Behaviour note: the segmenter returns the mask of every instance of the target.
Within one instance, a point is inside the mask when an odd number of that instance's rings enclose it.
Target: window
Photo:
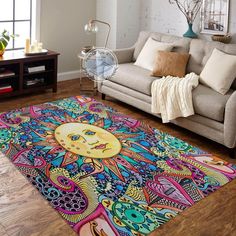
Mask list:
[[[33,42],[37,37],[37,20],[38,16],[37,11],[39,0],[0,0],[0,6],[4,6],[4,10],[1,10],[0,19],[0,33],[5,29],[11,34],[16,34],[20,36],[11,40],[7,48],[8,50],[15,49],[21,49],[25,47],[25,39],[30,38]]]

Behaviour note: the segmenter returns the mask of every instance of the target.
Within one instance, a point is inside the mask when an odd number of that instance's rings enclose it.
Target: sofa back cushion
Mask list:
[[[173,51],[176,52],[188,53],[190,45],[191,39],[175,36],[170,35],[161,33],[158,33],[146,31],[142,31],[141,33],[140,31],[139,37],[135,45],[134,57],[134,61],[136,61],[140,53],[149,37],[151,37],[156,40],[161,42],[168,43],[174,43],[174,46]]]
[[[170,35],[166,34],[147,31],[141,31],[138,39],[135,45],[135,49],[133,57],[133,60],[136,61],[140,53],[146,42],[150,36],[158,41],[162,42],[171,43],[176,43],[173,51],[177,52],[190,53],[190,58],[187,69],[187,73],[191,72],[195,72],[197,74],[201,73],[214,48],[218,49],[229,54],[236,55],[236,44],[226,44],[198,39],[192,39],[175,36]],[[236,90],[236,78],[231,88]]]
[[[190,44],[190,48],[189,53],[191,56],[188,64],[187,71],[188,73],[193,72],[197,73],[195,74],[200,74],[205,66],[213,51],[216,48],[224,52],[232,55],[236,55],[236,44],[224,44],[219,42],[215,42],[198,39],[193,39]],[[236,88],[236,80],[235,80],[231,88],[235,90]]]

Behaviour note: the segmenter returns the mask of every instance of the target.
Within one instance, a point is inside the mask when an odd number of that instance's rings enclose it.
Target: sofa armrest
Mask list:
[[[225,145],[230,148],[232,148],[236,147],[236,90],[230,97],[226,105],[225,115],[224,130],[224,135]]]
[[[118,62],[119,64],[130,63],[133,61],[133,56],[135,48],[133,46],[132,48],[120,49],[113,50],[114,54],[115,54],[118,60]]]

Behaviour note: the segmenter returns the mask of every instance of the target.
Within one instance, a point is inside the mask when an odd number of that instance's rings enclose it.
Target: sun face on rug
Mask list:
[[[93,125],[78,123],[68,123],[60,126],[55,130],[55,137],[58,142],[62,147],[71,152],[82,156],[92,158],[103,159],[110,158],[118,154],[121,150],[121,145],[118,139],[114,135],[107,131],[99,127]]]

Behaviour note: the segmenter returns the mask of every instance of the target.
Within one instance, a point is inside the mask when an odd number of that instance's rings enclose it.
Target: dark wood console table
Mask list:
[[[52,89],[55,93],[57,90],[57,69],[58,59],[59,53],[51,51],[44,55],[25,56],[23,51],[16,50],[14,51],[7,51],[0,59],[0,98],[7,97],[15,96],[39,91],[47,89]]]

